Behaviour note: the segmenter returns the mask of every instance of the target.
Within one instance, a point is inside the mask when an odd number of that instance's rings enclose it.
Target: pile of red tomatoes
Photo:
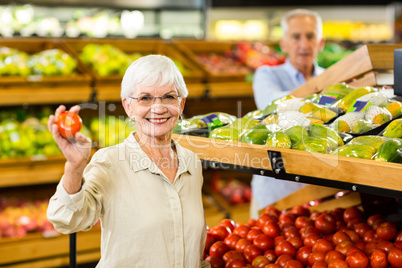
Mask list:
[[[309,213],[308,209],[301,206],[296,206],[289,210],[282,212],[270,205],[257,220],[251,219],[245,224],[240,224],[228,219],[222,220],[219,225],[213,227],[208,230],[204,256],[206,261],[210,262],[212,268],[230,268],[241,267],[264,268],[278,268],[282,267],[289,268],[307,267],[316,268],[320,267],[337,268],[346,267],[359,268],[370,267],[375,268],[402,267],[402,233],[395,224],[386,220],[383,216],[376,214],[365,218],[361,209],[355,207],[344,209],[339,208],[331,211]]]

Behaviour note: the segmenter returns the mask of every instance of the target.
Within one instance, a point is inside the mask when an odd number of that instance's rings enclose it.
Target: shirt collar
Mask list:
[[[296,77],[296,78],[300,77],[300,76],[304,78],[303,74],[296,69],[290,62],[289,58],[286,58],[286,60],[284,64],[284,68],[290,73],[292,77]],[[316,61],[313,62],[314,66],[314,69],[312,77],[314,77],[320,74],[321,67],[319,67]]]
[[[155,173],[160,173],[159,169],[142,149],[137,141],[134,136],[135,132],[131,132],[129,136],[125,139],[124,143],[127,151],[127,155],[130,165],[135,172],[142,170],[149,169],[150,172]],[[183,173],[188,172],[191,176],[191,172],[189,168],[189,161],[186,161],[186,155],[184,149],[174,140],[172,140],[176,148],[177,155],[179,160],[179,165],[177,174],[180,175]]]

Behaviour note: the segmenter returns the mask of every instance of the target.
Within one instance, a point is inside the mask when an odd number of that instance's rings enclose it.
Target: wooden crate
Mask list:
[[[60,49],[68,53],[77,60],[77,66],[75,72],[68,76],[39,76],[37,75],[25,77],[15,76],[3,76],[0,80],[0,85],[3,89],[19,87],[20,88],[47,87],[47,88],[71,86],[78,87],[84,87],[89,88],[91,83],[91,77],[86,71],[86,69],[74,55],[71,55],[63,44],[59,39],[43,38],[2,38],[0,42],[0,46],[3,46],[17,49],[25,52],[29,54],[33,54],[48,49]]]
[[[335,83],[345,82],[357,87],[362,86],[373,86],[385,84],[392,85],[393,83],[392,73],[394,65],[394,49],[402,49],[402,44],[377,44],[373,45],[369,44],[361,47],[356,50],[328,68],[322,74],[311,79],[291,93],[297,97],[304,97],[306,92],[317,93],[324,89],[328,86]]]
[[[173,46],[159,39],[140,39],[136,40],[124,39],[108,39],[106,38],[102,39],[85,38],[81,39],[63,39],[63,43],[68,47],[70,53],[74,54],[78,58],[84,47],[89,44],[101,44],[99,45],[109,44],[120,49],[129,54],[137,52],[143,55],[156,54],[161,54],[181,62],[189,71],[188,73],[184,73],[183,76],[186,83],[200,83],[203,79],[203,73],[198,67],[198,66],[187,60],[187,58]],[[88,66],[84,66],[91,75],[95,82],[95,86],[120,86],[123,76],[121,75],[112,75],[103,77],[99,75]]]
[[[250,70],[246,72],[232,73],[214,73],[209,70],[202,64],[197,60],[197,56],[212,53],[216,53],[223,56],[226,51],[231,51],[236,44],[236,42],[211,41],[199,40],[173,40],[173,44],[181,51],[195,64],[199,66],[204,72],[206,76],[207,82],[244,82],[247,75],[251,74],[253,72]],[[245,67],[247,65],[242,65]]]
[[[342,208],[346,208],[360,205],[361,203],[359,193],[353,191],[352,193],[339,189],[328,187],[313,185],[307,185],[302,188],[272,204],[274,206],[280,210],[286,210],[291,208],[297,205],[304,205],[308,207],[311,212],[317,211],[320,212],[327,210],[332,210],[339,207]],[[265,210],[261,210],[260,213],[261,214]]]
[[[0,239],[0,267],[19,268],[29,268],[60,267],[68,266],[69,262],[69,236],[61,234],[59,236],[46,238],[39,233],[31,233],[22,238],[6,238]],[[98,261],[100,257],[100,243],[101,231],[100,227],[93,227],[90,231],[77,233],[77,263],[94,262]]]

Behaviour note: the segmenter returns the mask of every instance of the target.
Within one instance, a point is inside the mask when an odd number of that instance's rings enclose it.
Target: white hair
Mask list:
[[[188,93],[183,77],[178,68],[172,60],[165,56],[159,55],[149,55],[140,58],[133,62],[127,69],[122,80],[121,87],[121,98],[124,99],[129,97],[140,86],[156,86],[173,85],[181,97],[187,97]]]
[[[322,19],[320,15],[316,12],[310,10],[304,9],[295,9],[288,12],[282,17],[281,22],[281,28],[283,33],[283,37],[284,39],[289,28],[288,23],[289,19],[293,18],[294,17],[305,16],[309,16],[315,18],[316,22],[317,39],[320,40],[322,37],[323,28]]]

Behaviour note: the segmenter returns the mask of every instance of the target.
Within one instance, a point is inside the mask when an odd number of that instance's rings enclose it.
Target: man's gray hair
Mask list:
[[[290,18],[301,16],[309,16],[315,18],[316,22],[317,39],[320,40],[322,37],[323,28],[322,19],[320,15],[316,12],[311,10],[305,9],[295,9],[288,12],[282,17],[281,22],[281,26],[283,34],[284,39],[289,28],[288,26],[288,22]]]
[[[172,60],[165,56],[159,55],[149,55],[140,58],[133,62],[127,69],[122,80],[121,87],[121,98],[124,99],[132,95],[139,86],[156,86],[173,85],[181,97],[187,97],[188,91],[182,75],[178,68]]]

